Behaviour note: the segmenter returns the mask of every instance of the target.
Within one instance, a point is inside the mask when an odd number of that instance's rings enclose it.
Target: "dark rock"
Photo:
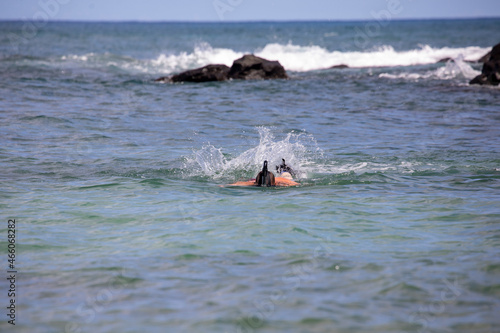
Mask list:
[[[452,58],[448,57],[446,58],[441,59],[436,63],[446,63],[451,60],[453,60]]]
[[[344,64],[339,64],[341,65],[335,65],[328,68],[330,69],[342,69],[349,68],[349,66]]]
[[[484,63],[488,61],[489,61],[491,55],[491,51],[489,52],[479,59],[476,61],[480,63]]]
[[[171,77],[161,77],[155,80],[157,82],[198,82],[221,81],[232,79],[241,79],[245,80],[254,79],[284,79],[288,78],[285,70],[278,61],[271,61],[252,55],[244,55],[243,57],[234,61],[231,68],[224,65],[209,65],[180,73]]]
[[[437,62],[435,63],[448,63],[450,61],[457,61],[453,58],[448,57],[446,58],[441,59]],[[462,60],[466,63],[476,63],[476,61],[464,60]]]
[[[475,84],[484,85],[488,84],[488,78],[482,74],[477,76],[468,83],[471,84]]]
[[[234,61],[232,66],[229,71],[228,76],[232,79],[241,79],[245,80],[256,79],[287,79],[288,77],[284,68],[278,61],[271,61],[249,54],[243,56],[243,57]]]
[[[171,80],[171,78],[166,76],[153,80],[156,82],[170,82]]]
[[[223,81],[228,79],[229,67],[225,65],[219,64],[214,65],[209,65],[199,68],[183,72],[179,74],[175,75],[170,78],[170,81],[175,82],[200,82],[219,81]]]
[[[483,64],[482,73],[478,76],[469,82],[469,84],[492,85],[496,86],[500,84],[500,42],[491,49],[490,55],[487,61]]]

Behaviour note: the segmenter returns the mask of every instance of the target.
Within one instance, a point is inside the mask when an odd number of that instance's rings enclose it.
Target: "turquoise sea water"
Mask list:
[[[0,22],[0,183],[2,270],[7,271],[7,220],[16,218],[17,318],[14,332],[500,332],[500,89],[467,85],[469,80],[480,72],[481,64],[472,63],[499,41],[500,19],[443,21],[394,21],[375,30],[366,22],[210,23],[50,23],[30,34],[23,34],[23,22]],[[246,52],[282,62],[291,79],[272,81],[235,81],[199,84],[158,84],[153,79],[211,63],[231,63]],[[255,177],[265,158],[273,167],[283,158],[298,171],[299,188],[233,188],[220,185]],[[6,279],[0,281],[2,309],[8,304]],[[2,311],[0,331],[13,331]],[[349,65],[349,69],[327,69],[339,64]],[[454,60],[436,63],[446,57]]]

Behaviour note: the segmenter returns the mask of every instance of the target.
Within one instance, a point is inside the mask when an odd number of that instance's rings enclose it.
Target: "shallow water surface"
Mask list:
[[[363,27],[364,22],[171,24],[106,23],[50,23],[33,39],[14,50],[5,35],[19,32],[23,23],[0,22],[0,118],[3,125],[0,148],[1,180],[0,205],[4,220],[15,217],[17,225],[18,312],[16,332],[397,332],[498,332],[500,303],[500,140],[499,89],[467,85],[482,65],[468,62],[486,53],[496,41],[490,38],[499,28],[499,20],[464,21],[392,22],[362,50],[354,41],[355,28]],[[263,81],[235,81],[199,84],[157,84],[152,79],[210,63],[228,63],[248,52],[280,61],[287,69],[291,80]],[[220,186],[254,177],[267,159],[271,170],[284,158],[297,172],[298,188],[237,188]],[[1,331],[11,329],[4,318],[0,323]],[[352,67],[345,69],[327,69],[340,63]],[[435,35],[436,25],[447,32]],[[435,63],[446,56],[454,61]],[[0,247],[8,247],[4,236]]]

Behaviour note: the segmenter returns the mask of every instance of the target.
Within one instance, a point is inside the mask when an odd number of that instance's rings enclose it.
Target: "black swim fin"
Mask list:
[[[264,162],[262,170],[259,174],[260,178],[258,181],[258,185],[260,186],[267,185],[266,182],[267,177],[268,173],[268,171],[267,164],[268,164],[267,160]]]
[[[268,171],[268,164],[267,160],[265,160],[263,166],[262,171],[256,176],[257,186],[274,186],[274,174]]]

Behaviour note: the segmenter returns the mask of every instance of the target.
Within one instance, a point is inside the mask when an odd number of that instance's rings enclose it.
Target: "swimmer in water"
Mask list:
[[[287,166],[284,159],[282,159],[283,163],[279,166],[276,166],[278,174],[276,177],[272,172],[268,170],[268,164],[267,160],[264,162],[262,170],[257,174],[256,178],[246,181],[238,181],[227,186],[256,186],[260,187],[264,186],[269,187],[297,186],[301,184],[294,181],[291,174],[295,175],[295,171],[291,168]]]

